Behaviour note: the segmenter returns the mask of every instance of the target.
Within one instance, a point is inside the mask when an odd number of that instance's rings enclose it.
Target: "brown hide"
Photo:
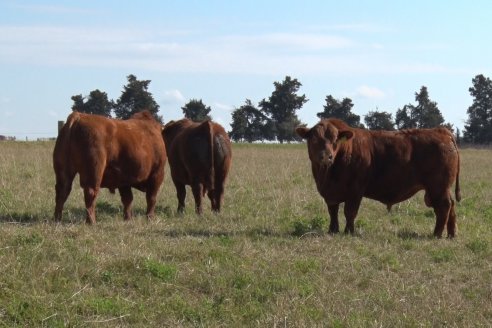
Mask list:
[[[191,185],[195,201],[196,213],[202,214],[202,198],[207,192],[213,211],[220,212],[223,199],[225,181],[231,164],[232,157],[231,144],[227,134],[221,125],[210,121],[199,123],[194,122],[188,119],[183,119],[178,121],[167,123],[162,133],[168,154],[172,178],[176,188],[178,201],[178,212],[184,211],[186,192],[185,185]]]
[[[338,216],[339,205],[343,202],[346,221],[345,232],[354,233],[354,222],[363,196],[387,204],[388,209],[394,204],[406,200],[420,190],[425,190],[425,204],[433,208],[436,216],[434,235],[440,238],[446,225],[449,237],[454,237],[456,230],[456,216],[450,190],[452,185],[456,180],[455,193],[456,200],[460,201],[459,174],[459,155],[456,143],[450,131],[444,128],[424,129],[413,129],[398,131],[374,131],[352,128],[338,119],[324,119],[312,128],[300,127],[296,129],[297,134],[307,140],[309,157],[311,161],[313,175],[319,192],[327,204],[330,217],[330,232],[335,233],[339,231]]]
[[[133,115],[130,119],[126,120],[109,119],[102,116],[74,112],[70,114],[57,139],[53,155],[53,164],[56,176],[56,197],[55,220],[61,220],[64,204],[70,193],[74,177],[78,172],[80,179],[80,184],[84,191],[85,204],[87,211],[87,223],[95,223],[95,200],[100,188],[108,188],[112,193],[118,188],[124,208],[124,219],[131,219],[131,205],[133,198],[131,187],[133,187],[146,193],[147,207],[147,217],[152,217],[154,213],[157,194],[164,178],[164,168],[166,161],[166,152],[164,143],[161,136],[162,127],[147,110]]]

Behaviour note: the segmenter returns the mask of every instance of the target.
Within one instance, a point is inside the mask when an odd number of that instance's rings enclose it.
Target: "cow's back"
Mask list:
[[[457,174],[459,158],[458,152],[452,135],[447,129],[441,128],[434,129],[415,129],[392,132],[372,132],[370,140],[372,150],[370,154],[365,195],[370,198],[375,199],[387,204],[391,204],[403,201],[422,189],[426,189],[434,184],[452,184]]]
[[[169,160],[171,167],[173,178],[185,184],[192,184],[193,180],[197,180],[204,184],[207,189],[214,189],[214,181],[216,177],[225,177],[230,164],[231,152],[230,140],[223,127],[218,124],[211,121],[206,121],[198,123],[184,118],[183,120],[173,123],[166,127],[163,133],[164,137],[167,141]]]
[[[82,185],[94,183],[95,178],[102,175],[101,186],[113,189],[122,186],[132,186],[143,182],[155,170],[163,170],[166,159],[165,147],[160,133],[161,129],[159,124],[154,121],[138,119],[120,120],[109,119],[101,116],[78,113],[72,113],[60,134],[55,147],[54,158],[58,158],[57,163],[62,162],[73,171],[79,173]]]

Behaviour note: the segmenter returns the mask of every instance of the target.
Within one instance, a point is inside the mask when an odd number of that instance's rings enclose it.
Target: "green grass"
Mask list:
[[[54,175],[51,162],[53,143],[0,142],[0,327],[39,327],[92,326],[117,327],[183,326],[230,327],[234,326],[283,327],[467,327],[490,326],[492,319],[492,246],[492,150],[462,149],[461,182],[463,199],[457,207],[458,223],[458,238],[437,240],[431,237],[435,222],[432,211],[425,206],[422,193],[394,207],[388,214],[384,205],[368,200],[363,201],[356,223],[356,236],[328,235],[327,210],[313,183],[305,145],[233,145],[233,165],[226,189],[224,209],[220,215],[211,214],[208,201],[202,218],[194,214],[192,196],[189,188],[185,215],[176,215],[177,200],[167,167],[166,179],[159,196],[156,220],[149,222],[145,217],[145,197],[135,190],[134,221],[124,222],[119,196],[103,191],[97,201],[97,226],[86,226],[82,192],[76,179],[60,225],[51,221],[54,208]]]

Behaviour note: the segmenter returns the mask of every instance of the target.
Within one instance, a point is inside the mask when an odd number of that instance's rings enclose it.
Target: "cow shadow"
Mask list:
[[[47,222],[48,220],[46,216],[47,215],[36,214],[25,212],[11,212],[13,213],[5,214],[0,214],[0,223],[7,223],[28,224],[32,224],[41,222],[45,221]]]
[[[192,228],[186,229],[169,229],[158,231],[154,231],[154,233],[161,234],[167,237],[172,238],[192,237],[205,238],[236,237],[241,236],[245,236],[253,239],[265,237],[292,237],[288,232],[283,234],[270,229],[260,228],[255,227],[250,229],[244,230],[235,231],[227,230],[219,230],[197,229]]]
[[[397,232],[397,237],[403,240],[428,240],[435,239],[435,237],[431,234],[430,233],[426,234],[420,234],[414,231],[411,231],[407,229],[402,229]]]

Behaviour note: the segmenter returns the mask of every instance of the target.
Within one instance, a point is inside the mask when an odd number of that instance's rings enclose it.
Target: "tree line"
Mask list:
[[[303,124],[296,114],[308,100],[305,95],[299,95],[299,90],[302,85],[297,79],[286,76],[282,82],[274,82],[274,89],[269,97],[262,99],[256,106],[250,99],[246,99],[244,104],[232,111],[231,129],[229,133],[231,139],[237,142],[276,141],[282,143],[299,140],[294,131],[295,127]],[[453,125],[446,122],[436,102],[431,100],[426,86],[422,86],[415,94],[415,104],[409,103],[397,109],[394,118],[392,113],[377,110],[369,111],[362,123],[360,116],[352,112],[354,104],[350,98],[337,99],[331,95],[326,96],[323,111],[316,114],[320,119],[332,117],[341,119],[351,126],[376,130],[396,130],[412,128],[429,128],[443,126],[453,131]],[[72,96],[73,103],[72,110],[111,117],[126,119],[138,111],[149,110],[156,119],[162,123],[162,117],[158,115],[159,106],[148,89],[151,80],[139,80],[133,75],[129,75],[119,100],[109,100],[107,94],[97,89],[85,97],[80,94]],[[457,128],[455,132],[458,139],[475,144],[490,144],[492,140],[492,80],[482,75],[477,75],[472,80],[472,86],[468,89],[473,99],[472,105],[467,109],[468,116],[463,133]],[[184,116],[195,121],[210,119],[211,108],[200,99],[192,99],[181,108]]]

